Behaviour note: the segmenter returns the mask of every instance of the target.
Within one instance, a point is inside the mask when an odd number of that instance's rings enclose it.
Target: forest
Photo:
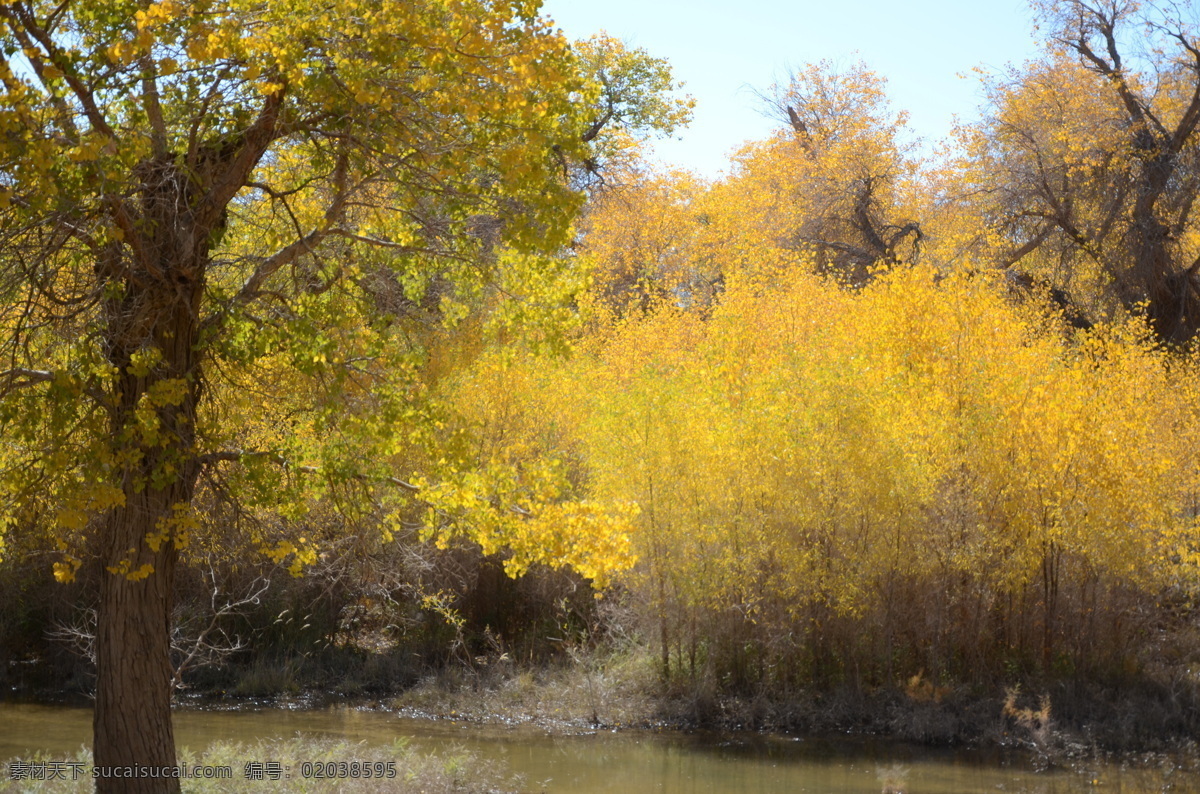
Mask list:
[[[527,0],[278,0],[0,0],[0,637],[0,685],[25,697],[94,696],[95,764],[175,764],[171,703],[185,697],[270,697],[314,690],[349,698],[394,696],[433,676],[484,689],[509,676],[620,665],[673,724],[844,730],[887,706],[942,710],[957,728],[895,731],[937,742],[972,739],[971,713],[1029,725],[1041,708],[1119,748],[1196,739],[1200,729],[1200,23],[1189,4],[1116,0],[1033,0],[1042,47],[1036,60],[980,75],[984,113],[932,146],[918,141],[867,62],[806,64],[760,93],[777,131],[743,146],[718,180],[658,165],[646,155],[654,140],[687,124],[694,104],[663,58],[604,35],[571,42]],[[178,791],[178,781],[145,780],[99,791]]]

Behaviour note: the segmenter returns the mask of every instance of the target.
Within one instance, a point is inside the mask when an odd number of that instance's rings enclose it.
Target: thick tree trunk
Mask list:
[[[94,719],[94,763],[98,769],[97,792],[179,792],[181,782],[172,774],[176,763],[170,704],[172,698],[170,644],[177,552],[173,519],[191,504],[198,475],[195,428],[201,385],[199,314],[207,256],[208,230],[197,229],[176,213],[177,206],[188,206],[187,183],[167,162],[148,169],[149,181],[142,201],[147,233],[136,250],[139,256],[132,273],[105,304],[107,356],[117,372],[112,399],[112,452],[125,503],[112,509],[101,524],[97,548],[103,568],[96,641],[97,686]]]
[[[1135,219],[1134,230],[1136,236],[1134,251],[1135,273],[1144,290],[1148,316],[1158,337],[1168,344],[1183,345],[1190,341],[1200,328],[1200,307],[1194,269],[1184,269],[1171,249],[1167,226],[1152,215]]]
[[[136,581],[121,573],[102,573],[96,642],[97,681],[94,720],[94,762],[97,768],[97,792],[179,792],[179,780],[166,775],[176,762],[170,705],[171,699],[170,621],[173,602],[175,547],[167,541],[156,554],[147,547],[144,539],[155,531],[156,520],[171,503],[170,493],[160,491],[140,494],[129,504],[111,513],[104,529],[105,540],[104,561],[116,571],[132,557],[131,571],[137,571],[142,564],[153,565],[153,573]]]
[[[97,679],[94,721],[94,762],[98,769],[97,792],[179,792],[179,779],[168,776],[176,761],[170,706],[172,697],[170,643],[177,552],[171,521],[180,506],[191,505],[197,473],[193,455],[196,388],[189,388],[183,404],[156,410],[167,441],[155,449],[140,449],[141,461],[124,472],[125,504],[110,511],[101,527],[99,550],[102,564],[100,600],[97,613],[96,659]],[[122,378],[121,404],[128,409],[137,406],[153,384],[165,378],[134,378]],[[179,365],[191,366],[191,334],[181,333],[185,343],[172,345],[164,353],[186,349],[184,361],[173,360],[163,369],[180,373]],[[133,411],[121,410],[114,425],[127,427]],[[130,445],[117,447],[128,454]]]
[[[94,719],[94,763],[98,767],[97,792],[179,792],[179,779],[169,776],[176,760],[171,718],[172,678],[170,643],[177,551],[170,522],[178,506],[191,504],[197,472],[191,460],[196,389],[189,389],[183,404],[156,411],[168,441],[156,449],[141,449],[141,461],[124,472],[125,504],[110,511],[101,529],[99,550],[103,566],[96,638],[97,683]],[[120,400],[126,408],[136,406],[152,384],[164,378],[121,378],[124,390]],[[127,423],[133,414],[120,410],[116,424]],[[169,371],[186,362],[175,360],[164,369]],[[190,348],[184,360],[190,364]]]
[[[1132,281],[1141,288],[1137,300],[1146,302],[1146,310],[1152,326],[1159,338],[1168,343],[1186,343],[1195,332],[1195,319],[1189,311],[1186,291],[1187,279],[1179,279],[1179,266],[1171,246],[1169,226],[1159,216],[1158,207],[1177,164],[1176,153],[1172,150],[1170,139],[1156,139],[1144,126],[1134,142],[1135,149],[1142,152],[1136,199],[1131,210],[1130,244]]]

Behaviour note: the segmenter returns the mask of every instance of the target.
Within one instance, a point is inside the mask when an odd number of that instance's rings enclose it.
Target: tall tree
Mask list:
[[[1076,292],[1097,284],[1114,301],[1130,309],[1144,307],[1160,339],[1183,344],[1200,330],[1200,246],[1196,241],[1195,197],[1200,187],[1200,34],[1187,6],[1168,2],[1048,0],[1034,4],[1047,35],[1047,55],[989,85],[991,113],[974,143],[975,182],[989,209],[996,262],[1006,267],[1038,251],[1057,285]],[[1075,295],[1078,304],[1103,306],[1099,296]]]
[[[907,113],[893,111],[884,90],[886,81],[859,62],[841,71],[825,61],[795,72],[785,84],[775,86],[768,102],[787,131],[743,160],[745,170],[774,172],[769,178],[782,188],[792,221],[787,246],[813,252],[819,270],[833,274],[851,284],[863,284],[873,268],[917,260],[923,231],[904,205],[904,191],[916,172],[915,142],[906,131]]]
[[[83,564],[99,567],[94,760],[98,767],[170,767],[176,763],[170,714],[169,628],[174,571],[196,524],[190,508],[203,484],[224,477],[267,508],[273,483],[288,489],[302,476],[322,487],[369,498],[377,482],[415,490],[394,473],[402,438],[423,420],[397,317],[382,312],[373,282],[383,264],[415,301],[435,276],[450,316],[456,299],[539,270],[542,254],[564,244],[578,199],[562,179],[563,158],[580,157],[581,110],[591,96],[562,37],[537,16],[537,3],[514,0],[349,0],[334,6],[302,0],[161,0],[21,0],[0,5],[0,350],[9,364],[0,374],[6,526],[51,521],[64,552],[55,575],[69,580]],[[257,537],[260,547],[300,563],[316,554],[306,537]],[[177,779],[100,778],[99,791],[178,791]],[[229,426],[227,411],[259,403],[265,431]],[[272,379],[277,387],[254,390],[259,377]]]

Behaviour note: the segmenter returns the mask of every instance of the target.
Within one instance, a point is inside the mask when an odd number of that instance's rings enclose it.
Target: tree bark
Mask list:
[[[170,627],[176,549],[168,542],[157,555],[144,548],[144,537],[153,530],[166,494],[160,492],[147,494],[109,515],[104,534],[108,547],[105,561],[120,560],[129,548],[143,547],[138,560],[149,558],[156,570],[146,578],[135,582],[120,574],[103,573],[97,619],[96,654],[97,676],[94,722],[94,762],[97,769],[96,792],[179,792],[179,779],[161,776],[176,763],[170,704],[171,700]]]
[[[146,165],[133,257],[116,272],[103,275],[120,285],[104,303],[106,354],[117,372],[112,393],[112,453],[125,502],[105,515],[98,536],[98,554],[103,567],[96,640],[97,683],[94,720],[94,754],[98,792],[179,792],[181,782],[171,774],[176,762],[171,716],[172,676],[170,641],[177,550],[172,519],[192,502],[199,470],[195,442],[195,426],[201,390],[200,309],[211,230],[176,208],[189,206],[189,182],[169,159]]]
[[[99,549],[102,566],[96,645],[97,684],[94,720],[94,761],[103,776],[105,767],[147,766],[140,774],[97,778],[97,792],[179,792],[179,781],[161,771],[176,764],[170,708],[172,690],[171,681],[170,638],[177,550],[172,529],[162,523],[175,517],[177,507],[191,504],[198,468],[194,458],[194,424],[199,370],[194,360],[195,322],[160,302],[172,331],[155,333],[166,360],[150,376],[138,377],[130,373],[119,379],[119,408],[114,417],[114,450],[128,454],[132,445],[120,441],[128,437],[135,410],[154,386],[169,377],[186,377],[191,383],[181,404],[155,409],[165,441],[158,447],[140,449],[139,463],[124,469],[122,485],[126,503],[108,512],[99,534]]]

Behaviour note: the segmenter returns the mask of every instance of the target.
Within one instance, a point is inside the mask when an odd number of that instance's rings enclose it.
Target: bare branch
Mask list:
[[[196,144],[201,126],[209,116],[209,109],[211,104],[220,94],[220,87],[233,71],[231,67],[224,67],[216,76],[202,100],[199,111],[195,113],[188,130],[187,149],[187,166],[190,171],[194,171],[197,166],[197,158],[201,152]]]
[[[175,638],[172,643],[172,650],[184,656],[174,668],[171,685],[173,690],[183,688],[182,678],[184,673],[194,667],[213,664],[247,646],[239,637],[230,642],[224,631],[220,629],[220,623],[224,617],[237,614],[246,608],[259,605],[271,585],[271,577],[259,576],[248,586],[245,596],[229,600],[218,606],[218,600],[221,592],[216,583],[216,573],[210,565],[209,578],[211,585],[210,610],[207,623],[194,637],[182,638],[182,625],[177,625]],[[226,641],[218,645],[209,640],[215,633],[225,636]]]
[[[812,147],[812,138],[807,126],[792,106],[788,105],[786,109],[789,121],[794,131],[797,133],[798,139],[805,150],[811,153]]]
[[[418,253],[428,250],[422,247],[408,245],[396,243],[389,240],[362,235],[343,229],[330,229],[327,234],[382,248],[400,251],[404,253]]]
[[[248,304],[258,296],[264,283],[278,270],[291,263],[304,254],[311,253],[316,247],[330,232],[326,230],[314,230],[262,261],[233,298],[232,303],[237,306]]]
[[[1037,234],[1015,250],[1008,254],[1003,259],[996,263],[996,266],[1001,269],[1006,269],[1037,249],[1047,238],[1054,227],[1050,225],[1045,225]]]
[[[345,163],[341,161],[333,176],[338,189],[325,213],[325,220],[329,226],[311,231],[266,259],[262,260],[232,300],[234,306],[246,305],[259,295],[264,284],[277,271],[295,261],[303,255],[313,253],[321,242],[330,235],[343,236],[351,236],[350,232],[332,226],[342,215],[348,201],[365,182],[361,182],[353,187],[347,187],[344,183],[344,172],[339,179],[339,170],[345,168]],[[384,245],[385,241],[377,241],[376,244]],[[364,241],[372,238],[360,238]]]
[[[599,133],[603,128],[613,117],[615,113],[614,105],[610,102],[606,112],[587,129],[581,137],[581,141],[585,143],[589,142],[596,138]]]

